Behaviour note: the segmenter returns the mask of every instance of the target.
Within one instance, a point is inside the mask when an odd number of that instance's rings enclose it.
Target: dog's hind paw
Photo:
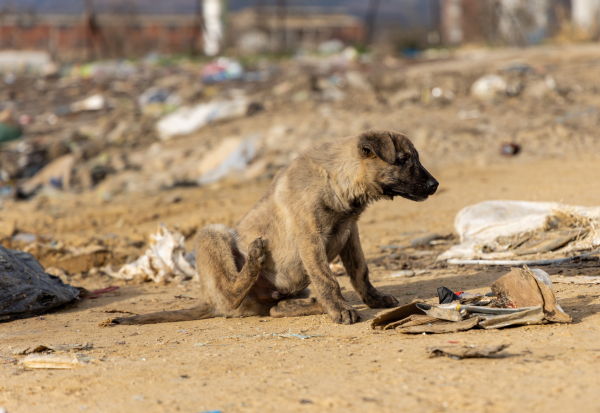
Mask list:
[[[259,266],[263,264],[266,259],[266,242],[260,237],[253,241],[248,248],[248,261],[255,261]]]

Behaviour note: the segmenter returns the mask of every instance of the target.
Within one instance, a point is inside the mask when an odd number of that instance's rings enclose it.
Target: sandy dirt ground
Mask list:
[[[116,314],[109,311],[140,313],[183,308],[194,305],[193,299],[178,299],[174,296],[195,297],[196,284],[126,283],[105,277],[73,276],[70,284],[90,289],[119,284],[120,290],[39,317],[0,324],[0,404],[8,413],[47,412],[199,412],[218,410],[225,412],[501,412],[599,412],[600,372],[600,286],[553,284],[560,305],[573,317],[573,323],[435,335],[404,335],[391,331],[374,332],[368,323],[379,310],[368,309],[359,301],[346,276],[338,277],[346,299],[361,312],[362,322],[349,326],[333,324],[329,317],[214,319],[157,325],[100,327],[99,323]],[[423,231],[452,232],[454,215],[463,207],[487,199],[554,201],[582,205],[600,205],[599,163],[557,159],[526,161],[516,158],[501,160],[490,166],[473,163],[437,167],[431,158],[421,160],[441,183],[439,192],[423,204],[405,200],[383,201],[368,209],[359,224],[367,259],[381,255],[379,246],[410,238]],[[156,195],[124,195],[107,204],[91,196],[63,197],[18,204],[18,208],[5,208],[4,215],[18,218],[19,229],[69,240],[117,236],[134,240],[156,230],[160,221],[183,229],[213,222],[234,223],[265,193],[268,181],[244,185],[201,188],[179,188]],[[492,282],[509,271],[505,268],[429,266],[429,272],[410,278],[388,278],[394,270],[371,266],[372,281],[382,291],[396,295],[402,305],[418,297],[432,303],[437,301],[436,288],[442,286],[469,292],[488,292]],[[12,350],[26,345],[93,342],[93,349],[77,351],[88,364],[73,370],[32,370],[22,368]],[[486,359],[428,358],[426,347],[437,345],[491,345],[509,343],[502,356]],[[561,274],[600,275],[600,266],[564,267]],[[403,262],[414,269],[422,265],[408,252]],[[284,337],[290,333],[300,333],[311,338]],[[561,270],[550,268],[553,278]]]

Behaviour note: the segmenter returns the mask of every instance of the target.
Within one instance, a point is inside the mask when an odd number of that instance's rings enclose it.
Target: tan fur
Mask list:
[[[294,316],[327,312],[334,322],[349,324],[359,321],[359,315],[343,298],[339,284],[329,269],[329,263],[339,255],[354,288],[363,302],[372,308],[395,307],[397,300],[376,290],[369,281],[367,265],[361,247],[357,223],[360,215],[372,201],[400,196],[419,201],[424,200],[436,190],[438,183],[421,165],[416,151],[406,136],[386,131],[369,131],[360,135],[325,144],[305,152],[277,175],[267,193],[232,230],[220,225],[207,226],[199,234],[197,240],[197,264],[203,304],[193,309],[114,319],[115,324],[134,324],[189,320],[220,316],[233,317],[270,314],[275,317]],[[315,285],[317,299],[306,297],[309,284]]]

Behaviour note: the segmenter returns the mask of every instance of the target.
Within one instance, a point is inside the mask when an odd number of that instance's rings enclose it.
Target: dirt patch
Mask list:
[[[359,301],[346,276],[338,277],[346,299],[359,310],[363,322],[350,326],[333,325],[327,316],[275,319],[268,318],[214,319],[158,325],[98,327],[111,311],[138,313],[186,308],[194,303],[175,296],[194,297],[195,284],[136,284],[83,273],[69,277],[71,283],[91,289],[120,284],[118,291],[39,317],[0,325],[0,404],[9,412],[71,411],[196,412],[219,409],[225,412],[336,411],[411,411],[592,411],[595,391],[600,390],[595,369],[599,356],[600,286],[554,284],[559,305],[574,319],[573,324],[523,327],[498,331],[471,331],[440,335],[403,336],[392,331],[372,331],[368,322],[379,311],[368,309]],[[402,200],[374,204],[359,223],[367,259],[382,255],[380,246],[399,243],[426,232],[451,232],[454,215],[461,207],[486,199],[562,200],[572,204],[599,205],[600,197],[581,176],[599,176],[600,168],[597,163],[550,161],[519,163],[508,160],[504,164],[483,169],[473,165],[432,169],[443,190],[423,204]],[[47,210],[7,210],[23,230],[50,235],[66,243],[92,237],[141,237],[155,230],[160,222],[182,226],[222,221],[228,224],[242,216],[266,191],[265,182],[239,187],[177,189],[172,192],[182,198],[177,204],[163,204],[160,197],[122,196],[105,205],[95,199],[50,200]],[[408,278],[389,277],[399,267],[420,269],[425,266],[408,255],[395,260],[392,268],[372,267],[374,286],[396,296],[402,305],[418,297],[433,304],[437,299],[436,287],[445,286],[455,291],[488,292],[491,284],[509,269],[490,267],[436,267]],[[11,350],[31,345],[91,342],[94,348],[75,352],[88,364],[75,370],[29,370],[21,368]],[[428,358],[427,347],[476,345],[490,346],[510,343],[500,358],[478,359]],[[598,275],[598,269],[573,265],[554,275]],[[60,212],[48,220],[48,209]],[[101,227],[89,220],[91,213]],[[123,216],[127,223],[117,224]]]

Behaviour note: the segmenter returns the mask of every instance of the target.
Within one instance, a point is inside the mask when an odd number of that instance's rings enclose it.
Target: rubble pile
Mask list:
[[[372,128],[400,130],[410,136],[424,158],[434,158],[437,164],[466,161],[487,162],[502,155],[526,157],[586,154],[596,145],[600,83],[586,68],[595,61],[593,54],[558,64],[564,52],[549,53],[541,63],[536,53],[522,54],[519,63],[500,54],[478,57],[456,53],[441,59],[402,60],[394,57],[376,58],[350,50],[324,56],[299,56],[286,60],[260,60],[241,62],[227,57],[208,62],[149,58],[135,63],[123,61],[94,62],[82,65],[54,65],[52,70],[3,73],[0,85],[0,197],[30,198],[43,187],[78,193],[94,190],[107,199],[121,192],[154,192],[182,185],[204,185],[226,178],[241,180],[268,179],[304,149],[318,143]]]

